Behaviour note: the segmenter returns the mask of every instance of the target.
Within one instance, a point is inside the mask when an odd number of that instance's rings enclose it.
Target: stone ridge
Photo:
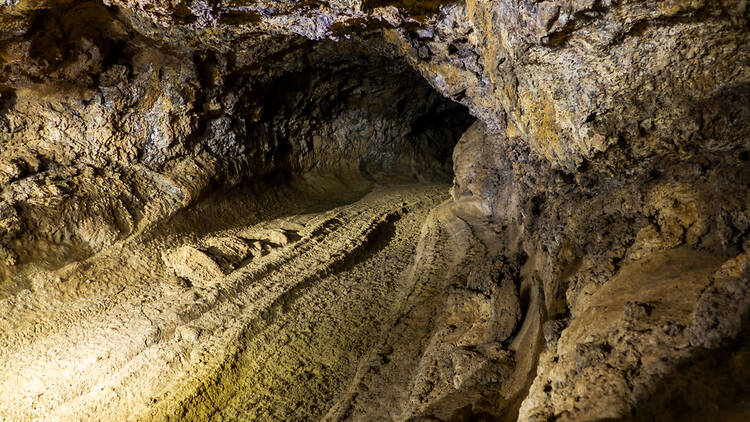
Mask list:
[[[453,1],[367,0],[7,0],[0,5],[0,388],[0,419],[202,420],[206,419],[439,421],[746,420],[750,417],[746,336],[750,305],[750,7],[738,0],[475,0]]]

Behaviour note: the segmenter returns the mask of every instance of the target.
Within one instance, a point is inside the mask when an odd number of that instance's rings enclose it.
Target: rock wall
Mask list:
[[[343,391],[316,415],[338,420],[663,420],[744,419],[750,412],[739,376],[746,373],[750,228],[750,12],[745,1],[549,0],[382,1],[362,0],[290,1],[15,1],[0,5],[0,298],[10,307],[22,294],[45,292],[29,278],[37,271],[55,271],[86,261],[179,218],[217,192],[249,183],[272,189],[302,179],[314,190],[343,197],[341,184],[355,193],[365,185],[453,181],[452,200],[426,218],[404,295],[392,306],[393,315]]]

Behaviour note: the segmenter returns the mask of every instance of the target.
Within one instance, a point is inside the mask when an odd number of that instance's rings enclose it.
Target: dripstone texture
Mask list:
[[[669,0],[261,1],[13,1],[0,4],[0,387],[0,420],[125,420],[506,420],[537,421],[644,420],[746,420],[750,414],[746,336],[750,303],[750,11],[745,1]]]

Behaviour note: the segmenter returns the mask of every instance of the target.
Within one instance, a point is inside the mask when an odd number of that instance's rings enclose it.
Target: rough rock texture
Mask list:
[[[9,0],[0,5],[0,392],[0,420],[291,420],[434,421],[747,420],[750,416],[748,323],[750,308],[750,11],[745,0],[507,0],[491,1],[325,0],[315,1]]]

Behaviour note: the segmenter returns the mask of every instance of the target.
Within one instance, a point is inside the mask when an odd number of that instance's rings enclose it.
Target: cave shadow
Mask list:
[[[750,321],[746,321],[745,328],[738,338],[716,349],[703,349],[688,359],[680,363],[668,374],[648,390],[648,397],[636,405],[631,415],[615,419],[601,419],[600,422],[744,422],[750,419],[750,339],[745,334],[750,326]],[[467,391],[462,393],[474,396],[472,403],[456,410],[450,418],[444,420],[433,417],[421,420],[435,422],[491,422],[516,420],[521,401],[503,403],[497,408],[500,391],[498,387],[494,392],[490,390]],[[549,421],[558,420],[554,416]]]
[[[717,349],[703,350],[681,363],[669,374],[649,390],[649,397],[637,405],[632,415],[625,418],[608,420],[611,422],[667,422],[676,421],[689,422],[718,421],[750,421],[750,342],[744,329],[739,338]]]

